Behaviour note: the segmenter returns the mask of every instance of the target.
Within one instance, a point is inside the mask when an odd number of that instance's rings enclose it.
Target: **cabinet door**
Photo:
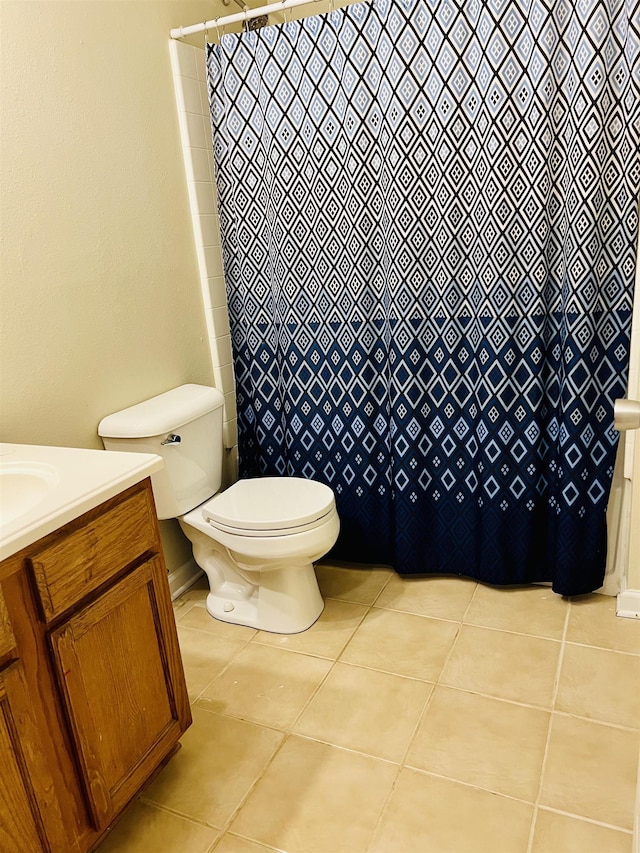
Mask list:
[[[0,673],[0,850],[4,853],[34,853],[50,850],[45,833],[28,767],[28,758],[25,754],[29,741],[36,736],[30,712],[30,704],[20,661],[16,661]]]
[[[170,751],[190,721],[185,715],[180,694],[180,667],[176,668],[175,626],[167,615],[168,592],[164,563],[155,556],[143,564],[50,634],[54,659],[89,803],[97,829],[103,828],[126,803]]]

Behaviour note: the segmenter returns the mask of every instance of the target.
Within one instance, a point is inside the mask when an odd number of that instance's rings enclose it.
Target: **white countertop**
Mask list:
[[[3,560],[157,471],[163,467],[163,460],[158,455],[72,448],[0,443],[0,505],[5,508],[6,521],[0,516],[0,560]],[[35,498],[35,503],[14,517],[9,479],[5,481],[3,496],[3,474],[11,474],[14,485],[24,471],[26,483],[32,483],[31,474],[35,472],[35,480],[42,493]]]

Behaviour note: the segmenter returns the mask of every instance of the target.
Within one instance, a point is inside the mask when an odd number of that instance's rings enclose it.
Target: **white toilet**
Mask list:
[[[193,384],[184,385],[104,418],[97,429],[107,450],[155,453],[163,457],[165,466],[151,477],[159,519],[176,518],[193,546],[194,559],[208,576],[210,590],[206,602],[208,612],[217,619],[277,633],[298,633],[313,625],[324,608],[312,563],[326,553],[336,541],[340,526],[333,493],[328,486],[314,481],[290,477],[269,477],[240,480],[220,494],[223,446],[222,441],[223,395],[213,388]]]

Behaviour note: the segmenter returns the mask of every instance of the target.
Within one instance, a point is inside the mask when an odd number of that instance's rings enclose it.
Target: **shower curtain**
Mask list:
[[[637,231],[640,113],[637,12],[631,2],[586,0],[379,0],[257,31],[225,35],[207,54],[220,217],[236,376],[241,476],[294,475],[323,481],[334,489],[342,526],[335,556],[364,562],[391,563],[400,574],[457,573],[496,585],[551,581],[556,592],[571,595],[591,591],[602,583],[606,551],[605,514],[618,435],[613,428],[613,400],[625,394]]]

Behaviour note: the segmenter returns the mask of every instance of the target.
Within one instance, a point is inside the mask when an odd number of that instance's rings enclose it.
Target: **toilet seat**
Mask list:
[[[215,496],[200,507],[202,518],[214,529],[239,536],[259,537],[284,536],[303,532],[321,526],[335,510],[335,501],[333,491],[324,484],[302,478],[286,477],[266,477],[238,481],[221,494]]]

